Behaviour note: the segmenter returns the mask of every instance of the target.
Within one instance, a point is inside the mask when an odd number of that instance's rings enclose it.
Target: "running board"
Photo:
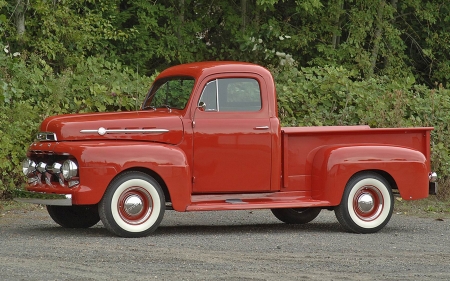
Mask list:
[[[186,211],[201,211],[224,210],[237,210],[260,209],[285,208],[319,207],[330,207],[331,203],[329,201],[317,200],[312,199],[309,195],[305,195],[305,192],[299,192],[294,192],[257,193],[247,194],[228,194],[206,195],[193,195],[191,198],[192,202],[191,205],[187,206]]]

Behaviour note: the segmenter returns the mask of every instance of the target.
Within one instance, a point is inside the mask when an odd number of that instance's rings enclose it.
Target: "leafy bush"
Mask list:
[[[28,57],[28,63],[19,55],[14,55],[4,52],[0,52],[0,77],[5,77],[0,82],[0,133],[2,137],[0,143],[0,196],[9,194],[10,190],[21,185],[24,181],[20,165],[25,156],[26,150],[36,134],[39,126],[43,119],[51,115],[69,113],[105,111],[130,110],[138,108],[154,78],[143,76],[117,62],[109,62],[101,58],[91,57],[80,63],[73,69],[68,69],[60,74],[54,74],[53,69],[42,60],[35,56]]]

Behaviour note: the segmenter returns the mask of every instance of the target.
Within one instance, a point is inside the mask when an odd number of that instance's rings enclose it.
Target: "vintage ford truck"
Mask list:
[[[422,199],[436,192],[436,174],[430,170],[430,128],[386,128],[374,129],[367,126],[281,127],[278,117],[276,93],[273,77],[267,69],[254,64],[237,62],[202,62],[175,66],[160,73],[151,87],[139,111],[52,116],[42,122],[36,141],[30,145],[22,169],[27,178],[26,190],[19,192],[16,200],[47,205],[48,213],[57,224],[69,228],[88,228],[101,221],[110,232],[122,237],[139,237],[148,235],[158,227],[167,209],[181,212],[256,209],[270,209],[279,220],[292,224],[308,223],[317,217],[322,209],[334,210],[337,219],[345,230],[358,233],[373,233],[383,228],[392,216],[395,194],[406,200]]]

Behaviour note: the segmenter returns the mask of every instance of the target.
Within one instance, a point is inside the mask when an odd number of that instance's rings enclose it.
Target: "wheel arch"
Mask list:
[[[357,172],[350,176],[350,177],[347,181],[347,183],[354,178],[357,177],[362,174],[371,173],[375,173],[382,177],[383,178],[389,183],[389,188],[390,186],[391,190],[398,189],[397,184],[395,180],[391,174],[386,171],[382,170],[374,169],[368,169],[366,170],[362,170]]]
[[[397,183],[392,175],[388,172],[383,170],[375,169],[368,169],[364,170],[361,170],[357,171],[348,177],[344,177],[338,181],[344,184],[340,186],[343,186],[341,194],[342,194],[348,182],[352,180],[353,178],[357,177],[362,174],[369,173],[373,173],[377,174],[383,178],[387,181],[392,191],[398,189]],[[342,195],[341,196],[339,202],[336,204],[340,204],[342,200]],[[337,190],[341,190],[340,188]]]
[[[181,211],[185,211],[186,206],[190,204],[190,188],[187,182],[187,178],[180,178],[176,176],[172,177],[165,175],[165,170],[163,174],[150,168],[141,166],[134,166],[123,170],[118,173],[115,177],[111,179],[110,183],[114,181],[117,178],[128,172],[136,171],[144,173],[153,178],[157,181],[161,188],[164,194],[166,202],[171,202],[174,210]]]
[[[96,204],[103,198],[106,190],[111,183],[119,176],[128,171],[140,171],[150,176],[156,180],[164,191],[164,194],[172,203],[173,208],[178,211],[185,211],[191,200],[192,178],[187,158],[183,150],[175,146],[165,144],[136,142],[135,143],[125,142],[112,142],[105,146],[100,146],[93,144],[85,145],[82,155],[79,160],[80,166],[80,179],[81,187],[74,191],[75,202],[77,205]]]
[[[373,172],[378,174],[381,176],[385,179],[386,179],[389,184],[391,189],[393,190],[398,189],[397,183],[394,178],[389,172],[381,170],[364,170],[366,171],[361,171],[357,173],[357,174],[365,172]]]
[[[344,189],[351,178],[360,173],[371,171],[376,173],[385,178],[390,185],[392,189],[398,189],[401,196],[407,200],[425,198],[428,194],[428,171],[425,157],[421,152],[407,148],[388,146],[332,146],[319,149],[316,154],[313,160],[312,175],[312,195],[313,199],[324,200],[329,201],[333,207],[337,205],[341,202]]]
[[[135,171],[144,173],[153,178],[157,181],[164,193],[165,198],[166,202],[171,202],[171,199],[169,190],[166,183],[162,177],[156,172],[150,168],[137,166],[135,167],[131,167],[124,170],[123,170],[114,177],[111,181],[112,182],[117,178],[121,176],[125,173]]]

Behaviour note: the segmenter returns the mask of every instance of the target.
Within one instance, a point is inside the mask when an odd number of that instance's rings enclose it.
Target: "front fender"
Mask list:
[[[160,176],[166,184],[171,197],[174,209],[179,210],[184,210],[190,201],[191,183],[191,175],[185,153],[176,146],[158,143],[140,142],[111,142],[105,143],[91,142],[60,143],[64,146],[58,148],[70,152],[78,159],[79,169],[80,185],[74,193],[73,204],[97,204],[101,199],[110,182],[119,174],[124,171],[135,168],[142,168],[151,170]]]
[[[343,192],[348,181],[355,174],[362,171],[383,171],[392,176],[402,197],[407,200],[420,199],[428,196],[428,178],[427,159],[421,152],[403,147],[383,146],[327,146],[319,149],[314,156],[312,164],[312,195],[313,199],[330,201],[332,205],[338,205],[341,200]]]

